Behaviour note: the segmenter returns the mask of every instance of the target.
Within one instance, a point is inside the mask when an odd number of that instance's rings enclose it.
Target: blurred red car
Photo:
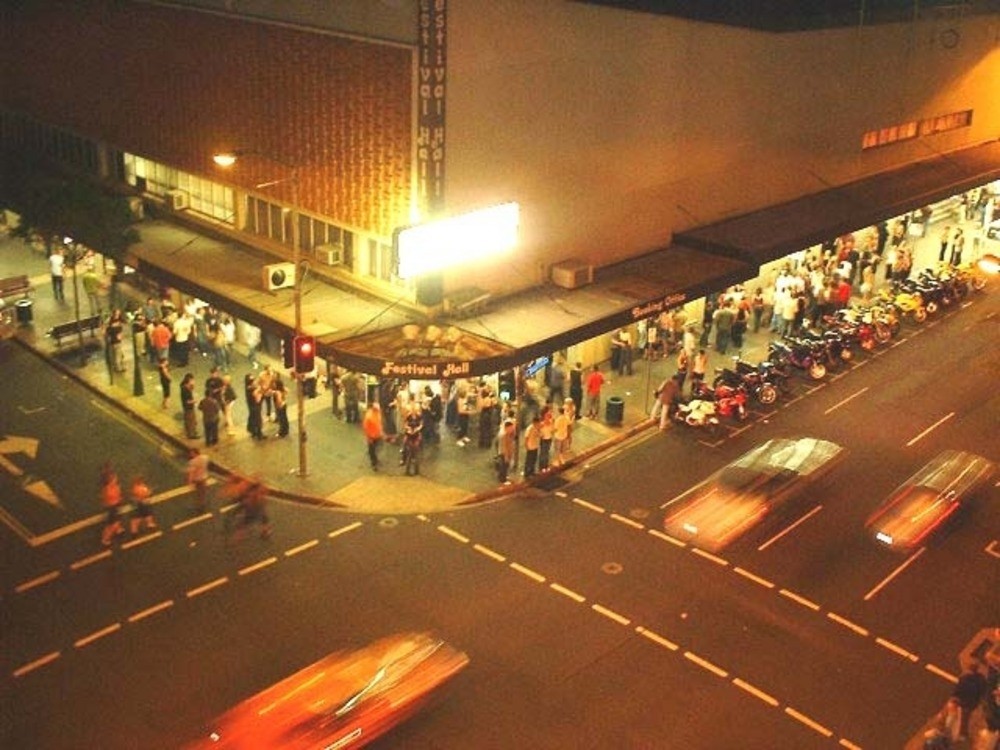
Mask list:
[[[209,736],[189,746],[190,750],[263,750],[267,748],[286,750],[336,750],[361,747],[398,725],[418,710],[435,690],[451,679],[469,663],[468,655],[425,633],[408,633],[387,637],[358,650],[331,654],[237,705],[212,722]]]
[[[995,470],[995,465],[983,457],[967,452],[948,450],[939,454],[891,494],[867,520],[866,525],[879,543],[894,549],[909,550],[919,545],[961,508],[978,489],[985,485]]]
[[[806,437],[768,440],[713,474],[694,488],[667,512],[663,528],[668,534],[710,551],[718,551],[748,531],[804,487],[828,472],[845,453],[842,447],[829,441]]]

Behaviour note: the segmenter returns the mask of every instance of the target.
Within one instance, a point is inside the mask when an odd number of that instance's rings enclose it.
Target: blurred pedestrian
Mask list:
[[[979,662],[975,660],[970,660],[958,680],[952,692],[952,697],[956,699],[961,709],[961,714],[959,734],[959,739],[965,739],[968,735],[969,720],[972,713],[978,706],[987,693],[987,680],[981,672]]]
[[[570,372],[570,388],[569,393],[574,405],[574,418],[578,418],[582,414],[583,404],[583,384],[584,376],[582,362],[576,362],[573,368]]]
[[[209,457],[201,452],[196,448],[191,448],[189,452],[189,458],[187,466],[187,481],[194,488],[196,509],[199,512],[204,512],[208,509],[207,489],[209,474]]]
[[[197,420],[195,412],[196,403],[195,392],[195,379],[193,373],[186,373],[182,381],[180,391],[180,397],[182,406],[185,434],[188,439],[195,439],[199,437],[197,430]]]
[[[677,383],[679,392],[682,392],[688,374],[690,363],[688,352],[683,348],[679,348],[676,361],[677,370],[674,377]]]
[[[167,409],[171,391],[172,377],[169,364],[169,359],[165,356],[159,359],[158,364],[158,369],[159,379],[162,393],[162,397],[161,409]]]
[[[100,476],[100,498],[102,506],[106,512],[106,520],[102,535],[102,542],[103,546],[109,546],[115,536],[125,532],[120,519],[120,514],[122,499],[121,489],[118,477],[110,462],[105,462],[101,469]]]
[[[141,475],[137,475],[133,480],[130,490],[131,500],[134,508],[132,517],[130,519],[130,532],[135,536],[143,525],[148,529],[156,529],[157,525],[152,513],[152,509],[149,501],[152,493],[147,483]]]

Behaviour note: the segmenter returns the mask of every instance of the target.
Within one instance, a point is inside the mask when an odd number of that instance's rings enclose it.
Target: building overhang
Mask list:
[[[737,259],[757,267],[832,238],[870,226],[1000,178],[1000,139],[979,145],[945,153],[785,203],[720,221],[676,234],[674,240],[700,250]]]

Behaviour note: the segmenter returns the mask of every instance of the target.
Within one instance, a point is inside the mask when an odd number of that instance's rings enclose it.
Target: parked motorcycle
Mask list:
[[[840,330],[828,330],[821,333],[815,333],[807,330],[797,339],[792,339],[793,342],[797,341],[807,345],[813,346],[817,356],[825,363],[828,369],[837,370],[843,363],[852,359],[853,355],[847,336]]]
[[[954,301],[943,284],[934,279],[910,279],[900,282],[899,287],[906,291],[919,294],[923,301],[928,314],[933,315],[943,308],[951,305]]]
[[[898,312],[901,317],[910,316],[918,323],[926,322],[927,310],[920,292],[911,292],[903,290],[891,291],[883,289],[878,292],[879,299],[893,306]]]
[[[799,342],[779,342],[775,341],[768,344],[768,360],[779,366],[791,366],[806,371],[812,379],[819,380],[826,376],[827,368],[823,361],[825,353],[817,352],[814,347]]]
[[[743,361],[734,356],[734,369],[724,368],[716,368],[716,375],[712,385],[716,389],[723,385],[732,388],[742,388],[760,403],[767,405],[773,404],[778,399],[778,390],[776,386],[764,377],[764,371],[760,370],[760,365],[754,365]]]
[[[720,425],[715,402],[705,399],[695,399],[688,402],[679,402],[671,406],[669,415],[672,420],[688,427],[707,428],[713,435],[717,433]]]
[[[712,401],[715,405],[717,414],[722,417],[735,417],[741,421],[745,420],[748,414],[746,406],[748,399],[748,392],[745,386],[741,383],[735,386],[731,386],[721,382],[710,386],[703,382],[699,382],[692,388],[692,395],[695,399]]]

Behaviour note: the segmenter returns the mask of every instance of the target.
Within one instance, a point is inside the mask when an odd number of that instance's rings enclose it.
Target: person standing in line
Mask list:
[[[718,352],[722,354],[726,354],[730,343],[734,319],[734,315],[729,301],[725,300],[721,305],[713,314],[713,322],[716,332],[716,338],[715,347]]]
[[[554,451],[553,464],[560,467],[564,462],[572,427],[567,415],[565,406],[558,406],[558,412],[553,422],[553,437]]]
[[[169,360],[166,356],[159,358],[158,366],[158,370],[160,385],[162,393],[162,398],[161,409],[168,409],[168,404],[171,392],[172,376],[170,371]]]
[[[248,410],[247,429],[254,441],[264,439],[263,430],[262,394],[253,374],[247,373],[244,380],[245,398]]]
[[[479,448],[490,448],[495,434],[494,416],[498,411],[497,398],[488,384],[483,383],[479,392],[479,423],[478,444]]]
[[[497,441],[497,465],[498,479],[501,484],[510,484],[508,473],[513,465],[516,447],[516,440],[515,421],[507,418],[503,423]]]
[[[704,383],[708,362],[706,351],[704,348],[700,348],[692,360],[690,365],[691,387],[692,393],[696,390],[700,384]]]
[[[175,321],[173,327],[173,336],[172,340],[174,344],[177,362],[182,367],[188,366],[189,361],[191,344],[190,340],[192,333],[194,324],[193,317],[185,310]]]
[[[951,229],[950,225],[944,225],[940,235],[939,262],[944,262],[949,256],[949,246],[951,242]]]
[[[965,242],[965,238],[963,230],[959,228],[956,231],[951,250],[949,261],[952,266],[961,266]]]
[[[551,405],[547,405],[543,408],[539,430],[540,433],[538,466],[540,471],[545,472],[549,471],[552,445],[554,438],[554,416]]]
[[[562,449],[564,453],[569,453],[572,449],[573,431],[575,422],[577,419],[576,402],[571,398],[566,398],[563,402],[563,409],[568,425],[568,429],[564,444]]]
[[[765,305],[764,295],[762,287],[757,287],[754,292],[750,301],[752,320],[752,330],[755,334],[760,330],[762,322]]]
[[[219,425],[221,417],[222,408],[220,403],[217,399],[211,392],[207,392],[198,404],[198,409],[202,412],[203,427],[205,439],[205,446],[210,447],[217,444],[219,439]]]
[[[576,362],[573,368],[570,372],[570,388],[569,393],[574,405],[573,420],[577,419],[582,414],[583,402],[583,384],[584,376],[582,363]]]
[[[604,384],[611,381],[606,379],[600,371],[598,365],[594,364],[591,371],[588,375],[586,381],[587,409],[587,416],[592,419],[599,418],[601,399],[601,391]]]
[[[150,334],[151,343],[155,351],[155,355],[158,361],[169,357],[169,349],[172,336],[170,328],[166,325],[162,319],[158,319],[155,324]]]
[[[191,448],[189,452],[189,459],[187,465],[187,481],[194,488],[196,509],[200,514],[208,509],[207,488],[209,473],[209,457],[201,452],[196,448]]]
[[[223,422],[226,428],[227,435],[232,436],[236,435],[233,413],[234,404],[237,398],[236,393],[232,385],[232,381],[231,377],[228,373],[223,376],[222,400],[223,414]]]
[[[634,346],[631,331],[627,328],[621,328],[617,335],[618,346],[620,350],[619,355],[619,363],[618,372],[619,376],[633,375],[633,366]]]
[[[527,427],[524,435],[525,453],[524,474],[525,480],[531,477],[535,474],[537,463],[541,440],[541,418],[537,414],[532,417],[531,423]]]
[[[469,401],[474,398],[469,390],[471,386],[465,385],[458,388],[456,402],[457,412],[458,434],[456,444],[460,447],[465,447],[470,441],[468,434],[470,418],[472,407]]]
[[[273,395],[274,405],[278,426],[276,437],[283,438],[289,434],[290,427],[289,422],[287,404],[287,391],[283,382],[280,376],[276,376],[273,385]]]
[[[54,298],[56,301],[65,302],[64,291],[64,280],[65,258],[64,252],[61,247],[57,247],[53,251],[49,258],[50,273]]]
[[[130,520],[130,531],[132,535],[136,535],[142,526],[151,530],[156,529],[157,525],[149,502],[152,492],[142,475],[137,475],[133,480],[130,490],[131,498],[134,508],[133,514]]]
[[[709,342],[715,314],[717,307],[717,299],[712,295],[705,296],[702,320],[702,331],[699,342],[701,346],[707,346]]]
[[[180,397],[182,406],[185,434],[188,439],[195,439],[199,437],[197,430],[197,423],[195,411],[196,404],[195,393],[195,379],[193,373],[187,373],[182,380],[180,391]]]
[[[105,547],[110,545],[115,536],[125,532],[120,519],[120,514],[122,498],[120,485],[118,477],[110,462],[105,462],[100,473],[100,498],[102,506],[106,512],[106,520],[102,535],[102,543]]]
[[[378,403],[373,401],[369,405],[365,413],[362,423],[363,430],[366,440],[368,457],[373,471],[377,471],[379,466],[378,449],[383,439],[383,431],[381,409]]]

